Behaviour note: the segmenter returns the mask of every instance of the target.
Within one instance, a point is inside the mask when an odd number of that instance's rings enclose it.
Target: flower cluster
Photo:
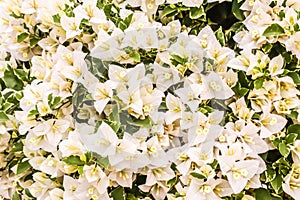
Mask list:
[[[299,73],[300,45],[300,3],[295,0],[234,0],[230,1],[218,0],[113,0],[2,0],[0,4],[0,130],[0,199],[74,200],[121,199],[193,200],[200,199],[300,199],[300,77]]]

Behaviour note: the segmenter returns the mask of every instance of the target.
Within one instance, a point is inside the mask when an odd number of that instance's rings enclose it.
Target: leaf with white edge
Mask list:
[[[22,33],[18,35],[17,38],[17,42],[20,43],[24,41],[29,35],[28,33]]]
[[[13,193],[12,200],[20,200],[20,199],[19,195],[17,191],[16,191]]]
[[[225,46],[225,41],[226,43],[225,38],[225,36],[222,30],[222,27],[220,27],[215,33],[216,36],[218,40],[221,44],[223,46]]]
[[[232,12],[235,17],[239,20],[244,20],[245,18],[245,17],[242,10],[240,8],[242,4],[243,3],[236,0],[233,0],[232,7]]]
[[[141,59],[139,52],[135,51],[133,51],[133,52],[128,55],[134,60],[134,61],[138,63],[139,61],[140,63]]]
[[[203,175],[195,172],[191,172],[190,175],[196,178],[200,179],[204,179],[207,178]]]
[[[284,30],[279,24],[275,23],[273,24],[272,24],[266,28],[267,29],[263,32],[263,36],[269,37],[272,36],[279,36],[283,34],[284,32]]]
[[[36,46],[39,41],[39,39],[37,38],[31,38],[30,41],[30,47],[32,47]]]
[[[192,19],[199,19],[201,17],[205,16],[205,12],[203,7],[201,5],[198,9],[198,7],[194,7],[190,8],[189,17]]]
[[[255,89],[259,89],[263,86],[264,80],[264,78],[260,78],[254,81],[254,85]]]
[[[104,168],[108,168],[110,164],[109,165],[109,161],[108,157],[102,157],[99,155],[94,156],[97,158],[96,162]]]
[[[281,175],[277,175],[275,179],[272,181],[271,180],[271,184],[276,193],[278,193],[281,187],[282,187],[283,179]]]
[[[299,135],[295,133],[291,133],[286,136],[285,141],[288,143],[286,144],[290,144],[294,143],[294,140],[295,142],[298,136]]]
[[[290,148],[284,143],[280,143],[279,146],[279,152],[280,152],[282,156],[287,157],[288,156],[290,152]]]
[[[276,177],[276,171],[274,169],[270,168],[268,168],[265,173],[266,173],[267,180],[270,182],[274,180]]]
[[[14,69],[9,68],[9,70],[7,70],[4,72],[4,76],[3,80],[5,84],[8,88],[11,88],[19,91],[19,90],[23,89],[24,84],[23,81],[20,80],[15,74],[13,70]]]
[[[287,75],[291,77],[296,85],[300,85],[300,77],[299,72],[289,72]]]
[[[24,188],[26,189],[24,190],[26,195],[31,198],[34,198],[34,196],[33,196],[28,188]]]
[[[254,192],[254,196],[256,200],[272,200],[272,198],[268,190],[261,188],[257,189],[255,189]]]
[[[118,187],[111,192],[111,196],[113,199],[114,200],[125,200],[126,198],[126,194],[124,188],[120,187]]]
[[[85,162],[81,160],[79,156],[72,156],[74,155],[70,156],[66,158],[65,157],[62,161],[69,165],[84,165],[85,163]]]
[[[1,111],[0,114],[0,122],[4,122],[9,120],[8,116],[6,115],[7,114]]]
[[[291,125],[288,127],[287,132],[288,134],[293,133],[297,134],[297,139],[300,139],[300,124],[295,124]]]
[[[17,172],[16,170],[17,175],[22,173],[31,168],[31,164],[30,166],[28,159],[27,161],[25,161],[21,163],[20,162],[17,166]]]
[[[170,5],[168,6],[166,6],[163,10],[161,16],[162,17],[168,17],[174,15],[176,15],[177,9],[178,8]]]

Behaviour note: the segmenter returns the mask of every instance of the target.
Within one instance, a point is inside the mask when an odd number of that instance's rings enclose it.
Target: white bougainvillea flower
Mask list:
[[[219,99],[227,99],[231,97],[234,93],[230,87],[225,83],[217,73],[213,72],[209,72],[208,76],[204,75],[201,76],[202,80],[202,85],[200,94],[200,98],[201,100],[205,100],[214,98]]]
[[[138,154],[139,141],[135,138],[133,137],[129,134],[125,132],[123,137],[117,145],[116,148],[116,153],[112,155],[109,156],[109,158],[110,164],[119,170],[123,170],[124,168],[119,167],[118,164],[119,163],[120,163],[127,160],[126,158],[128,158],[135,154]]]
[[[198,166],[202,166],[207,164],[213,162],[214,156],[213,147],[214,143],[212,142],[205,142],[200,145],[196,147],[192,147],[188,149],[186,154],[190,159],[192,161],[198,165]]]
[[[245,48],[239,53],[241,54],[237,56],[228,62],[228,66],[231,68],[244,71],[247,72],[249,67],[250,67],[250,63],[254,61],[250,58],[254,56],[252,53],[250,48]]]
[[[98,199],[109,200],[111,199],[108,194],[106,189],[109,185],[108,178],[107,181],[101,181],[101,178],[103,177],[98,177],[98,181],[92,182],[91,183],[84,177],[82,177],[76,181],[80,182],[79,183],[79,184],[74,192],[74,195],[79,199]]]
[[[292,169],[290,173],[284,178],[284,182],[282,185],[282,187],[284,191],[285,192],[291,196],[296,200],[299,200],[300,198],[300,168],[299,163],[294,163],[292,167]]]
[[[91,86],[90,87],[91,93],[94,100],[95,100],[94,105],[95,108],[99,114],[101,114],[107,104],[110,100],[113,94],[113,91],[108,82],[104,83],[99,82]]]
[[[119,140],[116,134],[110,126],[104,122],[102,122],[98,129],[96,133],[87,134],[81,135],[81,139],[88,150],[91,151],[95,152],[100,155],[104,157],[108,156],[109,155],[114,155],[116,151],[116,146],[119,142]]]
[[[128,143],[127,146],[122,147],[115,155],[116,155],[116,159],[114,156],[114,155],[109,156],[110,163],[112,164],[115,169],[119,170],[130,169],[137,173],[138,169],[142,168],[150,164],[150,161],[146,153],[141,153],[135,148],[134,147],[130,149],[127,150],[123,147],[128,147],[129,149]]]
[[[46,199],[49,194],[50,190],[55,188],[55,182],[50,179],[49,178],[47,175],[41,172],[37,172],[33,174],[33,177],[34,183],[28,187],[29,190],[31,194],[39,200]]]
[[[22,2],[21,11],[22,13],[27,14],[32,14],[36,12],[36,11],[38,11],[36,10],[41,8],[41,6],[46,6],[42,3],[45,3],[41,0],[26,0]]]
[[[292,78],[288,76],[286,76],[277,79],[279,85],[280,95],[280,96],[284,98],[288,98],[295,97],[300,94],[299,90],[297,89],[295,84]]]
[[[295,163],[300,163],[300,140],[296,140],[293,144],[293,146],[291,148],[293,160]]]
[[[129,169],[126,169],[118,171],[113,171],[110,173],[108,177],[109,177],[110,181],[114,181],[118,184],[123,187],[127,187],[132,188],[132,184],[134,180],[133,171]]]
[[[259,133],[259,129],[257,126],[250,122],[248,122],[247,125],[243,126],[242,124],[242,128],[240,130],[236,131],[237,135],[242,139],[244,146],[245,151],[251,152],[255,152],[258,154],[264,153],[265,152],[269,150],[268,144],[259,136],[258,131]]]
[[[271,135],[280,131],[284,128],[287,122],[287,120],[283,117],[279,115],[270,113],[270,108],[268,107],[264,107],[263,110],[263,114],[262,114],[259,122],[261,125],[261,130],[260,134],[261,138],[267,138],[271,136]]]
[[[246,154],[243,148],[243,146],[241,142],[238,142],[234,143],[229,146],[227,144],[223,144],[217,145],[221,153],[221,155],[217,157],[220,165],[221,171],[224,173],[229,170],[230,170],[231,166],[234,165],[235,162],[239,160],[243,160],[246,156]]]
[[[88,89],[89,93],[90,92],[92,91],[89,91],[89,88],[93,86],[94,84],[98,82],[98,79],[89,71],[86,63],[82,63],[81,68],[81,75],[76,81],[82,84],[83,84],[84,87]]]
[[[283,73],[284,69],[283,68],[284,64],[284,60],[282,56],[280,55],[277,56],[271,59],[271,61],[269,63],[268,69],[270,73],[271,76],[275,76]]]
[[[151,185],[151,186],[145,184],[137,186],[144,192],[150,192],[150,193],[154,198],[155,199],[160,200],[164,200],[166,196],[169,189],[169,187],[167,185],[167,181],[157,181],[155,185]]]
[[[168,94],[166,98],[166,104],[168,109],[169,109],[166,113],[165,119],[166,123],[166,124],[170,124],[176,120],[180,118],[181,118],[183,107],[182,103],[179,98],[174,96],[175,95],[169,94]]]
[[[56,147],[69,127],[70,127],[70,122],[66,120],[61,119],[59,120],[52,120],[50,119],[44,123],[44,132],[46,141],[50,144]]]
[[[95,47],[92,48],[90,54],[93,57],[98,58],[102,60],[113,60],[119,57],[124,52],[120,50],[120,48],[119,39],[122,38],[122,32],[120,33],[118,29],[114,30],[114,31],[111,36],[110,34],[109,34],[105,31],[101,29],[97,32],[98,39],[99,40],[95,41]],[[114,36],[114,34],[116,35],[118,36]]]
[[[243,97],[228,105],[232,110],[235,115],[242,119],[246,121],[249,121],[253,115],[254,113],[254,111],[249,109],[245,101],[244,97]]]
[[[153,74],[153,78],[157,88],[158,89],[164,92],[166,90],[172,85],[173,85],[179,82],[180,81],[180,77],[178,72],[175,68],[171,67],[164,67],[158,64],[159,63],[155,63],[150,66],[154,69]]]
[[[248,180],[249,180],[256,174],[259,164],[259,162],[255,160],[244,160],[236,162],[230,167],[229,171],[225,172],[226,175],[228,179],[230,185],[234,193],[236,194],[240,192],[246,187]]]
[[[97,7],[97,1],[95,0],[82,0],[83,4],[78,6],[74,9],[75,19],[76,22],[80,23],[82,19],[88,19],[90,23],[94,23],[99,24],[106,22],[106,16],[104,12]]]
[[[68,135],[68,138],[59,143],[59,149],[62,154],[63,157],[67,157],[73,155],[78,155],[80,156],[84,154],[85,150],[85,149],[81,141],[79,133],[75,131],[70,131]]]
[[[63,172],[61,171],[62,167],[62,164],[57,155],[54,156],[56,157],[48,156],[42,163],[41,162],[39,167],[40,171],[41,171],[49,175],[51,175],[51,178],[58,177],[59,177],[63,176]]]
[[[62,28],[66,31],[66,39],[74,38],[74,37],[79,35],[81,34],[81,30],[79,28],[80,22],[76,22],[75,18],[73,17],[67,17],[64,13],[61,17],[61,24]]]
[[[287,50],[292,52],[299,60],[300,58],[300,33],[298,32],[294,33],[296,34],[291,35],[289,39],[285,41],[285,45]]]
[[[74,195],[76,194],[74,194],[76,190],[79,185],[80,184],[78,180],[75,179],[70,176],[66,175],[64,175],[63,180],[63,184],[64,190],[63,197],[64,199],[71,198],[75,200],[80,200]]]
[[[198,179],[194,178],[195,179],[192,179],[191,183],[187,191],[186,199],[189,200],[197,199],[208,200],[219,200],[223,199],[220,197],[224,197],[232,193],[232,190],[228,182],[222,179],[217,179],[211,178],[206,181],[202,179]]]

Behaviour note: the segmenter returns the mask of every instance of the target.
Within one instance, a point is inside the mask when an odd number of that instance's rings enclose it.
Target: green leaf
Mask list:
[[[289,114],[287,114],[288,117],[292,119],[297,119],[299,114],[297,111],[293,111]]]
[[[279,152],[280,152],[282,156],[287,157],[288,156],[290,152],[290,148],[285,144],[284,143],[280,143],[279,146]]]
[[[28,81],[28,73],[22,69],[15,69],[14,71],[15,73],[18,77],[19,78],[24,81]]]
[[[235,17],[239,20],[241,20],[241,21],[245,19],[245,17],[242,10],[240,8],[242,4],[242,2],[238,2],[237,0],[233,0],[232,7],[232,12]]]
[[[141,58],[139,52],[135,51],[133,51],[129,56],[136,62],[140,62],[141,60]]]
[[[119,129],[121,125],[119,111],[119,106],[118,104],[114,104],[111,112],[109,116],[108,115],[109,123],[109,124],[114,131],[117,132]]]
[[[58,106],[61,101],[61,97],[57,96],[57,98],[56,96],[50,104],[50,108],[53,109],[55,109],[57,106],[57,104]]]
[[[24,41],[29,35],[28,33],[22,33],[18,35],[17,38],[17,42],[20,43]]]
[[[268,190],[261,188],[257,189],[255,189],[254,192],[254,196],[256,200],[272,200],[272,198]]]
[[[36,46],[36,45],[39,41],[39,39],[35,38],[31,38],[30,41],[30,47],[32,47]]]
[[[278,193],[282,185],[283,181],[283,179],[281,175],[277,175],[275,179],[272,181],[271,180],[271,185],[275,191],[277,193]]]
[[[24,190],[26,195],[31,198],[34,198],[34,196],[33,196],[28,188],[24,188],[26,189]]]
[[[291,77],[296,85],[300,85],[300,77],[299,72],[289,72],[287,75]]]
[[[273,24],[272,24],[266,28],[267,29],[263,32],[263,36],[269,37],[270,36],[279,36],[283,34],[284,32],[284,30],[279,24],[275,23]]]
[[[288,144],[294,143],[294,140],[295,142],[298,136],[299,135],[295,133],[291,133],[286,136],[285,140],[287,143]]]
[[[78,170],[79,175],[82,175],[84,172],[83,167],[85,166],[78,166],[77,172]]]
[[[19,195],[17,191],[16,191],[13,193],[12,200],[20,200],[20,199]]]
[[[162,19],[164,17],[169,17],[175,15],[176,15],[176,12],[178,15],[177,11],[177,7],[176,7],[169,5],[170,6],[166,6],[163,10],[161,15]]]
[[[74,155],[70,156],[66,158],[65,157],[62,161],[69,165],[84,165],[85,163],[85,162],[81,160],[79,156],[72,156]]]
[[[134,194],[130,193],[128,194],[127,195],[127,200],[138,200],[138,199],[137,196],[136,198]]]
[[[183,57],[182,59],[179,55],[173,54],[171,56],[173,60],[177,62],[177,63],[184,64],[185,61]]]
[[[225,36],[222,30],[222,27],[220,27],[215,33],[218,40],[222,46],[225,46]]]
[[[38,110],[31,110],[28,115],[28,117],[34,116],[39,114]]]
[[[23,143],[21,142],[17,142],[19,143],[16,143],[10,151],[10,152],[15,153],[13,152],[18,152],[23,150]]]
[[[190,175],[196,178],[200,179],[204,179],[207,178],[203,175],[195,172],[191,172]]]
[[[152,126],[152,124],[150,119],[147,115],[147,117],[144,117],[146,118],[142,120],[140,119],[135,119],[133,120],[134,122],[133,126],[134,125],[135,125],[146,128],[151,128]]]
[[[109,163],[108,157],[102,157],[98,155],[99,156],[94,156],[97,158],[96,162],[104,168],[108,168],[110,164]]]
[[[167,181],[167,186],[168,184],[169,188],[173,187],[177,182],[177,178],[175,177]]]
[[[60,15],[58,14],[54,15],[53,14],[52,18],[55,23],[60,23]]]
[[[270,182],[274,180],[276,177],[276,171],[274,169],[270,168],[268,168],[265,173],[266,173],[267,180]]]
[[[189,17],[192,19],[198,19],[204,16],[205,18],[205,12],[203,6],[198,7],[200,8],[196,7],[194,7],[190,8]]]
[[[30,166],[28,159],[27,161],[25,161],[21,163],[20,162],[17,166],[17,172],[16,170],[17,175],[22,173],[31,168],[31,164]]]
[[[117,188],[113,190],[110,194],[113,199],[114,200],[124,200],[126,199],[126,195],[125,191],[123,187],[117,187]]]
[[[128,28],[127,24],[121,20],[120,22],[119,20],[118,27],[119,28],[123,31]]]
[[[19,91],[19,90],[23,89],[24,84],[23,81],[20,80],[14,73],[12,68],[9,68],[9,70],[6,70],[4,73],[4,78],[3,78],[5,85],[9,88],[11,88]]]
[[[123,20],[124,22],[127,26],[127,28],[130,24],[132,20],[133,14],[133,13],[129,15]]]
[[[260,78],[254,81],[254,85],[255,89],[259,89],[263,86],[264,78]]]
[[[8,116],[4,113],[5,112],[0,111],[0,122],[4,122],[9,120]]]
[[[295,124],[291,125],[288,127],[287,132],[288,134],[293,133],[297,134],[297,139],[300,139],[300,124]]]
[[[238,83],[231,89],[240,97],[243,97],[244,96],[248,93],[249,89],[247,88],[241,87],[241,85],[242,84]]]

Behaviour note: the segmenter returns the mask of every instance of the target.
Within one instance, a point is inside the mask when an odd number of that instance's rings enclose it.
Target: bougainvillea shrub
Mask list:
[[[172,200],[215,200],[219,199],[234,200],[300,200],[300,34],[300,1],[288,0],[115,0],[1,0],[0,6],[0,198],[16,200],[91,200],[139,200],[143,199]]]

